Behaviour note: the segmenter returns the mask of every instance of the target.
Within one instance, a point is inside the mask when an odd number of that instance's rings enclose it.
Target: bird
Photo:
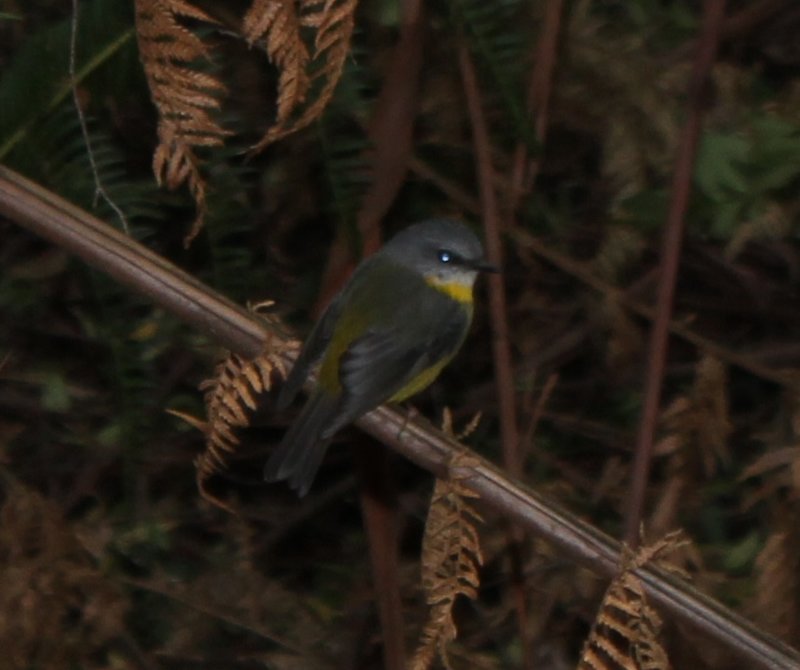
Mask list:
[[[473,316],[473,288],[479,273],[500,271],[486,260],[480,239],[464,223],[452,218],[434,218],[406,227],[359,264],[342,290],[334,297],[312,329],[280,391],[275,409],[282,412],[291,404],[314,367],[320,364],[316,384],[306,403],[265,465],[264,477],[267,482],[286,481],[300,498],[308,493],[331,439],[339,430],[385,402],[401,402],[428,387],[461,348]]]

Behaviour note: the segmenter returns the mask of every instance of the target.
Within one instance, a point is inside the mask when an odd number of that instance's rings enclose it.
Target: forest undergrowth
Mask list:
[[[262,481],[263,465],[297,411],[275,412],[272,389],[286,373],[281,351],[254,363],[224,351],[209,334],[195,331],[157,305],[0,216],[0,646],[6,667],[18,669],[391,668],[553,669],[747,667],[735,650],[709,639],[650,603],[636,569],[658,563],[790,645],[800,648],[800,341],[798,217],[800,176],[800,9],[792,1],[719,2],[718,45],[698,89],[691,82],[708,37],[712,2],[602,1],[447,0],[443,2],[80,0],[74,74],[86,134],[74,104],[68,69],[72,16],[64,2],[0,2],[0,162],[119,228],[117,213],[97,193],[97,179],[136,239],[274,326],[302,334],[360,257],[404,225],[436,215],[462,217],[503,257],[502,291],[480,284],[473,327],[461,352],[432,388],[411,401],[416,411],[536,490],[616,539],[630,538],[631,518],[643,547],[625,550],[615,582],[512,523],[471,494],[460,455],[449,481],[436,479],[353,427],[338,435],[311,493],[300,501],[285,486]],[[676,197],[676,160],[693,113],[701,128],[690,165],[673,303],[655,420],[643,427],[646,371],[654,369],[651,330],[658,319],[664,230]],[[642,505],[632,502],[633,463],[648,428],[654,449]]]

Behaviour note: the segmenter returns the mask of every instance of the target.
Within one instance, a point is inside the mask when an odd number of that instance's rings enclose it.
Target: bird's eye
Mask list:
[[[443,263],[447,263],[451,262],[453,258],[453,254],[446,250],[438,250],[438,257],[439,261]]]

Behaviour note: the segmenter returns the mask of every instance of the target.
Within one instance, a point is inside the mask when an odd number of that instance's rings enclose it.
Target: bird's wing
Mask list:
[[[342,297],[340,293],[328,306],[308,336],[298,357],[291,371],[281,389],[276,408],[281,411],[289,406],[305,382],[311,367],[317,363],[323,354],[331,338],[342,307]]]
[[[339,379],[343,392],[340,411],[335,420],[322,433],[325,437],[330,436],[342,427],[392,397],[430,367],[453,355],[461,343],[469,323],[469,315],[457,305],[444,304],[437,312],[434,320],[417,319],[427,324],[425,329],[412,328],[412,333],[408,332],[409,324],[396,324],[391,327],[378,330],[369,330],[351,343],[339,360]]]

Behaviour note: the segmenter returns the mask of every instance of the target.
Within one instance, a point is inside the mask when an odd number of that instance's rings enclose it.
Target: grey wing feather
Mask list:
[[[277,450],[271,455],[264,469],[264,477],[266,481],[287,480],[291,488],[295,490],[299,496],[304,496],[310,488],[329,444],[331,440],[320,437],[323,430],[337,414],[339,399],[318,391],[311,396],[303,409],[285,435]]]
[[[391,334],[384,334],[379,337],[366,336],[355,342],[342,357],[340,368],[340,379],[344,391],[340,411],[333,421],[323,430],[322,437],[330,437],[341,428],[390,398],[407,383],[407,380],[418,374],[417,368],[425,369],[421,364],[424,358],[424,348],[401,350],[393,349],[394,344]]]
[[[331,302],[315,325],[304,344],[302,350],[281,389],[276,405],[278,412],[286,409],[292,402],[307,379],[310,368],[320,360],[331,338],[342,304],[341,293]]]
[[[451,355],[460,345],[470,318],[457,307],[452,310],[445,310],[446,328],[431,328],[435,336],[423,335],[411,346],[401,343],[394,330],[367,333],[353,343],[342,357],[339,374],[344,393],[340,409],[334,420],[322,432],[322,438],[330,437],[342,427],[392,397],[418,375],[445,356]]]

